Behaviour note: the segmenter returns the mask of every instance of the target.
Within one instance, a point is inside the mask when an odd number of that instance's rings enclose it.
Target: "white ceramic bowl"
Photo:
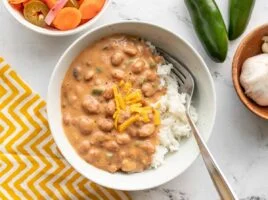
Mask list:
[[[67,49],[58,62],[55,68],[51,78],[48,91],[47,108],[50,127],[55,140],[61,152],[66,159],[76,170],[89,179],[101,185],[111,188],[123,190],[141,190],[155,187],[167,182],[179,175],[190,166],[200,153],[193,137],[189,139],[182,145],[178,152],[168,156],[164,165],[156,169],[150,169],[140,173],[127,174],[123,173],[118,173],[112,174],[94,167],[79,157],[69,142],[64,132],[62,125],[62,121],[60,99],[60,95],[61,85],[64,78],[65,74],[74,58],[84,49],[95,41],[105,36],[117,33],[123,33],[130,34],[145,38],[150,41],[155,45],[164,49],[179,59],[188,66],[190,71],[194,74],[196,81],[196,89],[194,99],[194,103],[199,114],[199,120],[197,125],[206,142],[211,134],[211,132],[214,122],[216,110],[216,103],[214,85],[210,73],[203,60],[191,46],[179,36],[167,30],[155,25],[138,22],[122,22],[103,26],[88,32],[79,38]]]
[[[13,8],[9,3],[8,0],[3,0],[3,2],[4,6],[11,15],[21,24],[25,27],[29,28],[31,30],[41,34],[52,36],[66,36],[75,34],[87,30],[101,17],[109,5],[111,1],[112,0],[106,0],[104,7],[102,9],[94,18],[72,30],[62,31],[55,29],[51,29],[39,27],[27,21],[21,13]]]

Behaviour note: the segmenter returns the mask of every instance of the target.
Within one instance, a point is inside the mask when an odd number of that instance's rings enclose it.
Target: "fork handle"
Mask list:
[[[203,159],[211,178],[218,192],[218,193],[222,200],[238,200],[234,192],[227,181],[215,160],[209,150],[206,144],[202,138],[197,128],[193,122],[189,115],[189,113],[187,113],[187,117],[190,125],[192,129],[193,134],[196,140],[200,150]]]

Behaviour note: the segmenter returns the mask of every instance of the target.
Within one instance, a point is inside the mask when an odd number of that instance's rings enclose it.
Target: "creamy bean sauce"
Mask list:
[[[160,87],[160,80],[156,72],[157,68],[157,64],[163,62],[162,57],[153,54],[151,50],[146,43],[138,38],[126,35],[112,35],[96,42],[83,51],[72,63],[62,83],[61,96],[61,100],[63,123],[64,130],[71,144],[82,158],[89,163],[97,167],[110,172],[122,171],[127,172],[140,172],[146,169],[150,166],[155,149],[158,143],[159,121],[157,123],[157,113],[154,109],[150,108],[150,104],[156,102],[166,91]],[[118,91],[124,101],[116,98]]]

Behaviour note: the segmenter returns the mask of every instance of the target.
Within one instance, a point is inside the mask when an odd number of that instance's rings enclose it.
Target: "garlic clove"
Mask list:
[[[262,106],[268,106],[268,54],[261,54],[247,59],[244,63],[242,67],[242,70],[240,78],[240,82],[243,87],[245,91],[245,94],[248,96],[258,104]]]

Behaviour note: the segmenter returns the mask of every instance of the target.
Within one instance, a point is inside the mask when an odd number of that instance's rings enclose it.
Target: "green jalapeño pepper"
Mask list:
[[[233,40],[239,37],[244,31],[249,21],[251,14],[253,8],[255,3],[255,0],[230,0],[229,3],[229,29],[228,31],[230,40]]]
[[[228,47],[228,37],[226,28],[221,14],[214,0],[185,0],[185,3],[190,14],[193,25],[197,34],[205,49],[208,54],[214,61],[219,62],[223,62],[226,58]]]

